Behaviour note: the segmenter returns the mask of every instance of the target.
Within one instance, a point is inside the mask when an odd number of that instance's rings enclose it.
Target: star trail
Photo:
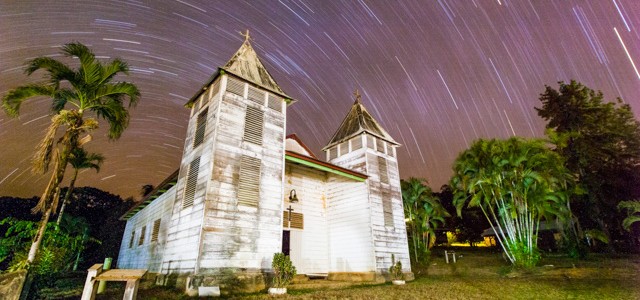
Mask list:
[[[631,105],[636,115],[640,114],[640,75],[635,64],[640,60],[640,1],[628,0],[555,1],[511,0],[322,1],[318,0],[210,1],[175,0],[141,1],[42,1],[0,1],[0,95],[19,85],[42,80],[41,72],[28,77],[23,72],[25,61],[40,56],[49,56],[74,64],[60,55],[60,45],[77,40],[89,46],[100,59],[120,58],[131,64],[130,76],[117,78],[137,84],[143,94],[139,105],[132,112],[131,124],[120,140],[109,143],[104,130],[98,130],[86,148],[107,157],[100,172],[82,170],[76,186],[94,186],[125,197],[138,195],[143,184],[157,184],[179,167],[190,110],[183,106],[218,67],[224,65],[245,39],[239,32],[250,31],[253,45],[269,71],[286,93],[299,101],[288,108],[287,133],[295,133],[318,155],[337,128],[353,102],[353,90],[360,89],[363,103],[387,131],[401,144],[398,158],[402,178],[424,177],[436,191],[450,178],[453,159],[475,139],[543,136],[544,122],[534,111],[546,84],[557,88],[557,82],[575,79],[596,90],[601,90],[609,101],[619,97]],[[50,120],[50,98],[33,98],[22,104],[19,118],[13,119],[0,111],[0,195],[28,197],[42,193],[49,175],[33,175],[29,169],[32,155]]]

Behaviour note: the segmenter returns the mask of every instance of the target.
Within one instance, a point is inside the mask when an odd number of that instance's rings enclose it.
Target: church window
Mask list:
[[[268,94],[268,107],[276,111],[281,112],[282,112],[282,99],[272,94]]]
[[[392,202],[391,193],[386,189],[384,189],[382,193],[382,198],[383,212],[384,222],[385,226],[394,226],[393,219],[393,215]]]
[[[242,205],[258,207],[260,196],[260,185],[261,159],[243,155],[240,162],[239,179],[237,196],[238,204]]]
[[[135,231],[134,229],[131,233],[131,235],[129,243],[129,248],[132,248],[134,244],[135,238]]]
[[[190,164],[187,176],[186,185],[184,191],[183,204],[183,208],[185,208],[193,205],[198,177],[200,161],[200,157],[196,157]]]
[[[357,136],[357,137],[351,140],[351,145],[352,151],[362,148],[362,136]]]
[[[244,141],[250,142],[258,145],[262,145],[263,130],[264,116],[264,112],[258,108],[247,106],[245,118]]]
[[[144,244],[145,235],[146,231],[146,226],[143,226],[141,230],[140,238],[139,239],[138,244],[139,246]]]
[[[227,91],[240,96],[244,98],[244,89],[245,83],[241,81],[234,78],[228,77],[227,84]]]
[[[285,210],[284,212],[283,210],[283,227],[285,228],[304,229],[304,217],[302,213],[299,213],[291,212]],[[289,219],[289,215],[290,213],[291,217]]]
[[[387,184],[389,183],[388,170],[387,165],[387,161],[384,157],[378,156],[377,155],[378,165],[379,170],[380,182],[383,183]]]
[[[196,129],[194,139],[193,146],[194,148],[203,143],[204,138],[207,120],[208,108],[205,108],[197,117],[196,125]]]
[[[248,93],[248,99],[258,104],[263,105],[264,103],[264,97],[265,93],[262,90],[249,86]]]
[[[152,242],[156,242],[158,239],[159,234],[160,226],[161,219],[158,219],[154,221],[152,230],[151,239],[150,241]]]
[[[394,157],[395,155],[395,148],[390,145],[386,145],[388,146],[387,149],[387,153],[389,156]]]

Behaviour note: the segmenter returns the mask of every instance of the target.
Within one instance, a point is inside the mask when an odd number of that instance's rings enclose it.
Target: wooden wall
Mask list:
[[[318,273],[328,273],[329,269],[328,235],[327,224],[327,214],[326,209],[328,200],[326,194],[326,172],[292,163],[287,163],[285,173],[285,210],[290,204],[295,213],[303,213],[304,229],[291,228],[291,258],[299,274]],[[295,188],[299,203],[288,203],[289,192]]]
[[[151,203],[128,220],[124,232],[117,263],[117,268],[138,269],[147,269],[151,272],[160,272],[164,249],[166,241],[168,225],[170,221],[175,195],[175,187],[173,187],[161,195]],[[152,241],[151,238],[153,231],[154,221],[160,219],[160,224],[157,241]],[[139,245],[141,230],[143,226],[146,227],[143,245]],[[131,242],[131,237],[134,231],[133,244]]]
[[[274,252],[280,252],[282,229],[282,206],[283,192],[282,179],[284,167],[284,136],[285,114],[272,109],[265,105],[246,99],[248,86],[245,85],[244,97],[227,91],[224,94],[220,104],[216,135],[214,139],[215,148],[211,171],[208,175],[204,219],[197,269],[198,273],[215,272],[217,269],[227,267],[257,269],[269,269]],[[261,160],[260,185],[259,189],[260,197],[257,207],[237,204],[237,187],[239,179],[240,163],[243,154]],[[244,125],[246,110],[249,105],[264,111],[263,144],[259,145],[243,140]],[[227,79],[228,75],[222,77]]]

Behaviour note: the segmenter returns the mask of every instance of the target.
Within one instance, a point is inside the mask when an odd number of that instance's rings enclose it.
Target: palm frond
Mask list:
[[[55,90],[53,86],[40,84],[31,84],[29,85],[21,86],[11,90],[2,98],[2,107],[9,116],[13,117],[17,117],[19,114],[19,110],[22,102],[28,98],[35,96],[52,96]]]
[[[108,137],[111,139],[118,139],[121,135],[128,125],[129,121],[129,114],[126,108],[116,101],[108,101],[102,105],[91,108],[96,112],[97,116],[106,120],[109,124]]]
[[[42,69],[46,70],[49,78],[50,83],[58,87],[60,81],[67,80],[73,80],[75,72],[67,66],[61,62],[52,58],[48,57],[38,57],[27,62],[27,65],[25,69],[25,74],[30,75],[36,71]]]

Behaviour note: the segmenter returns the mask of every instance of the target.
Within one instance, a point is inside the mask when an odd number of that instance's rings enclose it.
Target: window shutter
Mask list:
[[[153,225],[151,238],[151,242],[156,242],[158,239],[160,226],[161,220],[162,219],[158,219],[154,221]]]
[[[142,245],[144,244],[144,240],[146,232],[146,226],[143,226],[141,230],[141,234],[139,239],[138,246]]]
[[[384,218],[384,222],[385,226],[394,226],[393,219],[393,213],[392,204],[391,193],[387,190],[383,190],[382,195],[382,201]]]
[[[375,149],[374,142],[375,144],[375,138],[369,135],[366,135],[367,147],[371,149]]]
[[[268,94],[268,107],[276,111],[281,112],[282,112],[282,98],[276,96],[272,94]]]
[[[197,118],[196,125],[196,130],[194,138],[193,146],[194,148],[203,143],[204,138],[207,120],[208,108],[207,108],[199,114]]]
[[[249,106],[247,106],[246,114],[245,117],[244,140],[258,145],[262,145],[263,126],[264,120],[264,112],[257,108]]]
[[[250,156],[243,155],[241,159],[239,175],[239,179],[237,196],[239,205],[242,205],[258,207],[260,195],[260,182],[261,160]]]
[[[341,156],[347,154],[349,152],[349,148],[348,141],[340,144],[340,151],[339,155]]]
[[[385,143],[383,140],[379,139],[376,140],[377,151],[383,153],[385,153],[385,147],[384,149]]]
[[[304,217],[302,213],[299,213],[291,212],[291,219],[289,222],[289,211],[283,211],[283,227],[286,228],[304,229]]]
[[[131,233],[130,241],[129,244],[129,248],[132,248],[134,244],[135,238],[135,231],[134,229]]]
[[[185,208],[193,205],[198,176],[199,171],[200,157],[195,158],[190,164],[188,173],[187,180],[184,192],[183,204],[183,208]]]
[[[357,137],[351,140],[351,144],[352,150],[356,150],[362,148],[363,144],[362,143],[362,136],[357,136]]]
[[[329,160],[331,160],[335,158],[337,158],[338,150],[337,151],[337,146],[334,147],[330,149],[329,150]]]
[[[264,98],[265,92],[261,90],[251,86],[249,86],[248,91],[248,99],[258,104],[263,105],[264,105]]]
[[[377,156],[379,173],[380,178],[380,182],[388,184],[389,182],[388,174],[387,161],[384,157]]]
[[[227,91],[240,96],[244,98],[244,89],[245,83],[241,81],[234,78],[228,77],[227,84]]]

